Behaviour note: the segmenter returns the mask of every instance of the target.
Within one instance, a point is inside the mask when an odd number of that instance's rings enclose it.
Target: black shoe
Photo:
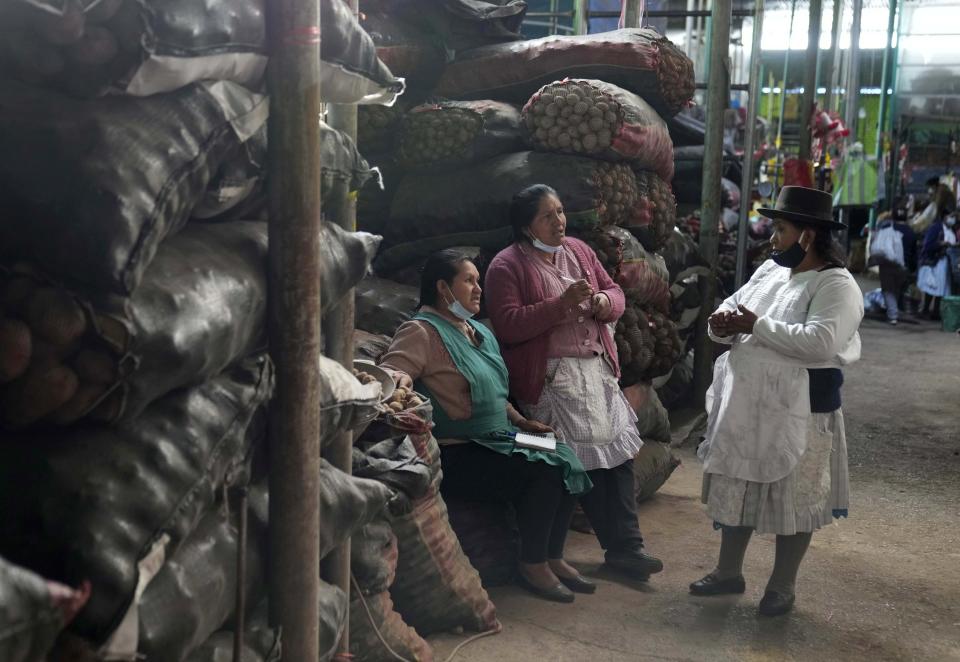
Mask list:
[[[785,594],[773,591],[767,591],[760,602],[759,607],[759,613],[764,616],[778,616],[786,614],[792,610],[795,602],[795,594]]]
[[[663,571],[663,562],[638,550],[629,552],[614,552],[608,551],[605,555],[605,566],[632,579],[640,581],[647,581],[651,575]]]
[[[728,594],[743,594],[745,591],[745,581],[742,575],[736,577],[724,579],[719,579],[715,574],[711,573],[701,579],[691,584],[689,588],[692,595],[701,596],[712,596]]]
[[[568,589],[563,585],[559,583],[550,588],[544,589],[536,586],[520,574],[518,577],[518,584],[535,595],[546,600],[561,603],[572,603],[575,599],[575,594]]]
[[[597,590],[597,585],[587,580],[583,577],[579,575],[573,578],[558,577],[562,584],[575,593],[592,594]]]

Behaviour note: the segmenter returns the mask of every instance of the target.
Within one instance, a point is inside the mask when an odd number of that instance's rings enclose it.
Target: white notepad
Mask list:
[[[517,432],[515,439],[517,446],[534,450],[538,450],[550,452],[555,452],[557,447],[557,443],[554,433],[549,433],[541,435],[522,432]]]

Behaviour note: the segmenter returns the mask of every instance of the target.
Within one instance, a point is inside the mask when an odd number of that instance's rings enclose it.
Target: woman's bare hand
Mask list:
[[[585,280],[579,280],[569,286],[562,296],[563,300],[572,307],[580,304],[590,299],[593,295],[593,290],[590,284]]]
[[[709,317],[708,322],[714,334],[719,337],[727,337],[734,334],[729,328],[729,321],[732,314],[728,311],[722,311],[713,314]]]

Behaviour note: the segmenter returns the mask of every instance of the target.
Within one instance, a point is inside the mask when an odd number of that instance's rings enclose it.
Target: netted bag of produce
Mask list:
[[[45,659],[64,623],[64,615],[53,594],[53,587],[43,578],[26,569],[10,563],[0,556],[0,658],[7,662],[31,662]]]
[[[138,652],[147,659],[182,660],[192,651],[200,646],[236,615],[237,569],[240,512],[225,503],[204,516],[196,528],[164,565],[147,587],[140,601]],[[246,543],[245,573],[242,579],[248,606],[257,604],[264,596],[267,546],[267,504],[265,488],[256,488],[251,492]]]
[[[556,189],[565,209],[569,229],[587,229],[619,222],[619,211],[629,209],[628,203],[635,188],[635,178],[627,165],[604,162],[588,158],[537,152],[521,152],[498,157],[457,171],[406,175],[391,204],[391,225],[385,230],[387,241],[397,237],[406,240],[467,232],[489,231],[509,226],[509,205],[514,195],[525,187],[535,184],[547,184]]]
[[[617,348],[618,358],[621,371],[620,387],[628,387],[640,382],[653,361],[655,343],[647,314],[637,297],[629,290],[625,290],[626,306],[624,313],[616,324],[614,337]]]
[[[55,94],[9,82],[0,87],[0,186],[4,201],[0,208],[0,258],[36,260],[46,272],[94,293],[107,292],[125,295],[134,292],[163,238],[181,229],[224,160],[232,155],[266,120],[266,99],[228,82],[202,83],[149,99],[115,96],[84,102],[69,102]]]
[[[395,139],[405,112],[403,101],[399,101],[391,106],[373,105],[366,105],[358,107],[358,118],[357,141],[358,146],[367,155],[388,153],[394,150]]]
[[[635,168],[653,170],[669,181],[673,175],[673,146],[665,123],[643,98],[614,85],[599,80],[579,79],[565,79],[544,86],[529,99],[522,112],[524,126],[530,144],[537,150],[583,155],[614,161],[631,161]]]
[[[642,97],[663,117],[673,116],[691,102],[694,92],[693,64],[687,56],[667,39],[651,28],[621,30],[580,36],[554,36],[506,44],[487,46],[458,54],[456,61],[448,65],[438,85],[437,93],[452,98],[491,98],[523,103],[542,86],[565,77],[597,79],[622,87]]]
[[[624,249],[622,240],[605,228],[577,234],[578,238],[584,241],[595,253],[601,265],[614,280],[618,279],[624,259]]]
[[[523,141],[520,126],[520,112],[515,106],[502,102],[481,100],[477,101],[444,101],[416,106],[405,115],[399,137],[397,156],[400,165],[425,170],[465,165],[522,149]]]
[[[432,649],[413,628],[407,625],[395,610],[388,590],[396,578],[398,558],[397,539],[387,521],[379,520],[367,525],[355,533],[351,545],[351,562],[353,578],[350,611],[350,653],[358,659],[372,662],[389,658],[389,653],[384,643],[404,658],[410,660],[428,661],[433,659]]]
[[[683,344],[676,330],[676,326],[669,316],[659,311],[648,309],[647,314],[650,325],[650,332],[654,338],[653,359],[642,375],[643,379],[649,380],[668,374],[680,359],[684,349]]]
[[[650,383],[639,383],[623,389],[624,394],[638,418],[637,425],[637,432],[645,442],[655,441],[669,444],[672,438],[669,414],[661,402],[656,391]]]
[[[641,171],[636,174],[639,194],[637,203],[629,215],[628,220],[620,225],[630,230],[638,238],[645,249],[649,251],[659,251],[673,234],[676,227],[676,203],[669,185],[652,172]]]
[[[10,4],[2,24],[11,33],[0,38],[0,60],[21,79],[55,86],[76,95],[91,96],[114,90],[139,97],[172,91],[201,80],[226,80],[254,88],[260,85],[267,62],[266,2],[257,0],[198,5],[190,0],[21,0]],[[321,35],[317,35],[321,50],[321,88],[325,101],[339,103],[392,103],[404,86],[377,57],[376,47],[344,2],[321,2]]]
[[[657,441],[650,441],[642,447],[633,461],[634,473],[635,497],[637,504],[645,501],[653,496],[666,482],[681,462],[672,452],[668,444]]]
[[[479,574],[484,587],[488,588],[510,584],[516,579],[519,554],[519,536],[510,505],[507,501],[496,503],[456,500],[452,498],[446,500],[450,523],[469,561]]]
[[[41,573],[74,586],[86,578],[93,584],[91,598],[70,629],[93,643],[103,643],[131,610],[132,624],[136,626],[136,591],[141,578],[140,562],[174,555],[214,502],[216,495],[242,473],[254,448],[264,435],[266,418],[262,406],[272,392],[272,367],[267,356],[258,356],[198,387],[180,390],[153,404],[136,420],[112,428],[86,427],[59,433],[4,436],[0,445],[0,500],[5,506],[5,516],[0,523],[0,552],[13,561],[27,562]]]
[[[374,277],[366,277],[356,286],[356,315],[355,322],[356,328],[372,333],[393,337],[399,327],[414,315],[419,301],[419,288],[400,284]]]
[[[406,416],[392,418],[391,425],[408,433],[420,459],[434,471],[432,486],[423,496],[412,501],[412,512],[395,518],[390,522],[398,540],[399,554],[396,580],[390,590],[391,596],[404,620],[424,635],[461,628],[481,632],[500,629],[495,607],[483,587],[479,576],[464,553],[448,519],[447,508],[439,489],[442,473],[439,445],[430,431],[432,424],[432,406],[428,401],[405,412]]]

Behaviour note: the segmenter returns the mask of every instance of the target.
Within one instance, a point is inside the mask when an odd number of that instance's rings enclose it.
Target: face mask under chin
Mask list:
[[[790,248],[780,251],[773,251],[771,255],[771,259],[780,266],[793,269],[797,267],[802,263],[806,256],[807,251],[802,246],[798,239]]]

